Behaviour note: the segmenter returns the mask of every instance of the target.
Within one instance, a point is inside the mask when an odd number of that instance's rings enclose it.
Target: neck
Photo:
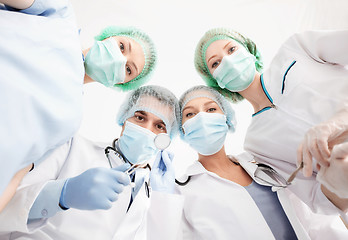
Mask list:
[[[211,172],[213,172],[221,177],[234,182],[243,186],[246,186],[250,184],[252,180],[250,177],[243,168],[239,165],[237,165],[230,160],[226,154],[225,151],[224,146],[219,152],[209,156],[204,156],[199,154],[199,160],[205,169]]]
[[[224,146],[223,146],[221,150],[218,152],[212,155],[206,156],[199,154],[198,153],[199,157],[198,161],[209,171],[215,172],[219,169],[224,168],[231,165],[231,163],[233,164],[230,160],[226,154]]]
[[[85,73],[84,78],[84,84],[91,83],[91,82],[95,82],[94,80]],[[83,50],[82,52],[84,56],[84,58],[85,58],[87,54],[90,49],[90,48]]]
[[[240,94],[251,103],[254,109],[254,112],[257,112],[266,107],[271,105],[272,104],[264,92],[262,87],[260,77],[261,79],[261,74],[257,72],[256,73],[254,79],[252,83],[248,88],[244,90],[239,92],[239,94]]]

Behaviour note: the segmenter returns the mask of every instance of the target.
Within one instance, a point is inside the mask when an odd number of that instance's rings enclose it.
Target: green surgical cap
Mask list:
[[[144,52],[145,58],[145,64],[143,69],[141,73],[137,77],[126,83],[114,85],[113,89],[119,89],[123,91],[127,91],[136,89],[143,85],[148,81],[153,70],[156,64],[156,60],[157,56],[154,44],[148,35],[142,31],[134,27],[109,26],[102,30],[100,34],[95,37],[95,40],[100,41],[113,36],[121,36],[128,37],[133,39],[141,45]]]
[[[225,39],[227,40],[232,39],[238,42],[246,48],[256,58],[255,65],[257,71],[261,72],[263,65],[261,55],[253,41],[243,36],[239,33],[230,29],[222,28],[215,28],[206,32],[197,45],[195,52],[194,63],[196,69],[208,86],[212,87],[217,90],[228,99],[234,102],[242,101],[243,97],[237,92],[232,92],[227,89],[220,88],[216,80],[209,71],[208,67],[205,60],[206,56],[206,51],[211,43],[217,40]]]

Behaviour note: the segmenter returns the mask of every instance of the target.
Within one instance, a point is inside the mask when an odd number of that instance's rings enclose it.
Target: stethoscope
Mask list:
[[[109,146],[105,148],[105,154],[108,160],[108,162],[111,168],[116,167],[116,165],[119,165],[124,163],[128,163],[132,166],[126,170],[125,172],[128,176],[134,173],[136,169],[142,168],[144,169],[148,168],[151,172],[151,166],[146,162],[141,163],[133,164],[124,156],[119,148],[118,143],[118,138],[113,140],[112,146]],[[168,134],[164,133],[159,133],[154,139],[154,143],[155,147],[161,151],[162,151],[167,148],[170,144],[171,140]],[[150,195],[150,181],[148,182],[145,181],[145,187],[146,193],[149,198]],[[132,188],[136,187],[135,186],[134,182],[132,182]],[[113,166],[112,162],[119,162]]]

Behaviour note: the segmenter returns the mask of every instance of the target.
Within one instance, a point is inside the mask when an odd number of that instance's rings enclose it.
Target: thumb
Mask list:
[[[128,163],[124,163],[126,164],[123,164],[114,168],[111,168],[114,170],[124,172],[129,168],[130,168],[130,164]]]

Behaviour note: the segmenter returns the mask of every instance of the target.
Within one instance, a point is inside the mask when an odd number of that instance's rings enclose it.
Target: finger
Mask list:
[[[321,155],[320,148],[319,144],[323,144],[321,140],[317,140],[319,141],[315,141],[311,143],[310,144],[310,148],[309,150],[311,154],[315,159],[317,162],[324,166],[326,166],[328,165],[328,161],[327,157],[326,159]]]
[[[169,151],[167,151],[168,155],[171,160],[172,162],[174,158],[174,153]]]
[[[130,183],[130,178],[126,173],[119,171],[114,171],[113,174],[114,180],[118,182],[117,183],[121,184],[125,186],[129,185]]]
[[[110,191],[107,197],[110,202],[114,202],[118,199],[119,193],[118,193],[114,191]]]
[[[130,169],[130,164],[128,163],[124,163],[126,164],[123,164],[114,168],[111,168],[116,171],[125,172],[129,167]]]
[[[323,166],[324,166],[328,167],[329,165],[330,150],[329,149],[328,142],[325,140],[321,139],[317,141],[317,145],[318,153],[320,157],[316,158],[318,157],[314,156],[319,163]]]
[[[155,160],[152,167],[154,169],[158,169],[159,167],[160,162],[162,154],[162,151],[159,151],[156,156]]]
[[[116,184],[118,183],[112,185],[112,189],[115,193],[120,194],[124,189],[124,185],[120,184]]]
[[[318,170],[319,173],[321,167],[320,164],[316,164],[316,166]]]
[[[303,143],[301,143],[297,150],[297,162],[296,164],[298,168],[300,165],[303,161]]]
[[[339,144],[334,146],[332,150],[331,157],[333,159],[343,159],[347,157],[348,155],[348,143],[342,143],[344,144]]]
[[[303,169],[303,173],[305,177],[310,177],[312,174],[313,169],[312,168],[312,154],[311,156],[309,149],[308,151],[307,147],[304,147],[303,152],[303,161],[304,165]]]
[[[165,165],[168,170],[171,166],[172,164],[172,162],[168,154],[168,152],[164,151],[162,154],[162,158]]]

